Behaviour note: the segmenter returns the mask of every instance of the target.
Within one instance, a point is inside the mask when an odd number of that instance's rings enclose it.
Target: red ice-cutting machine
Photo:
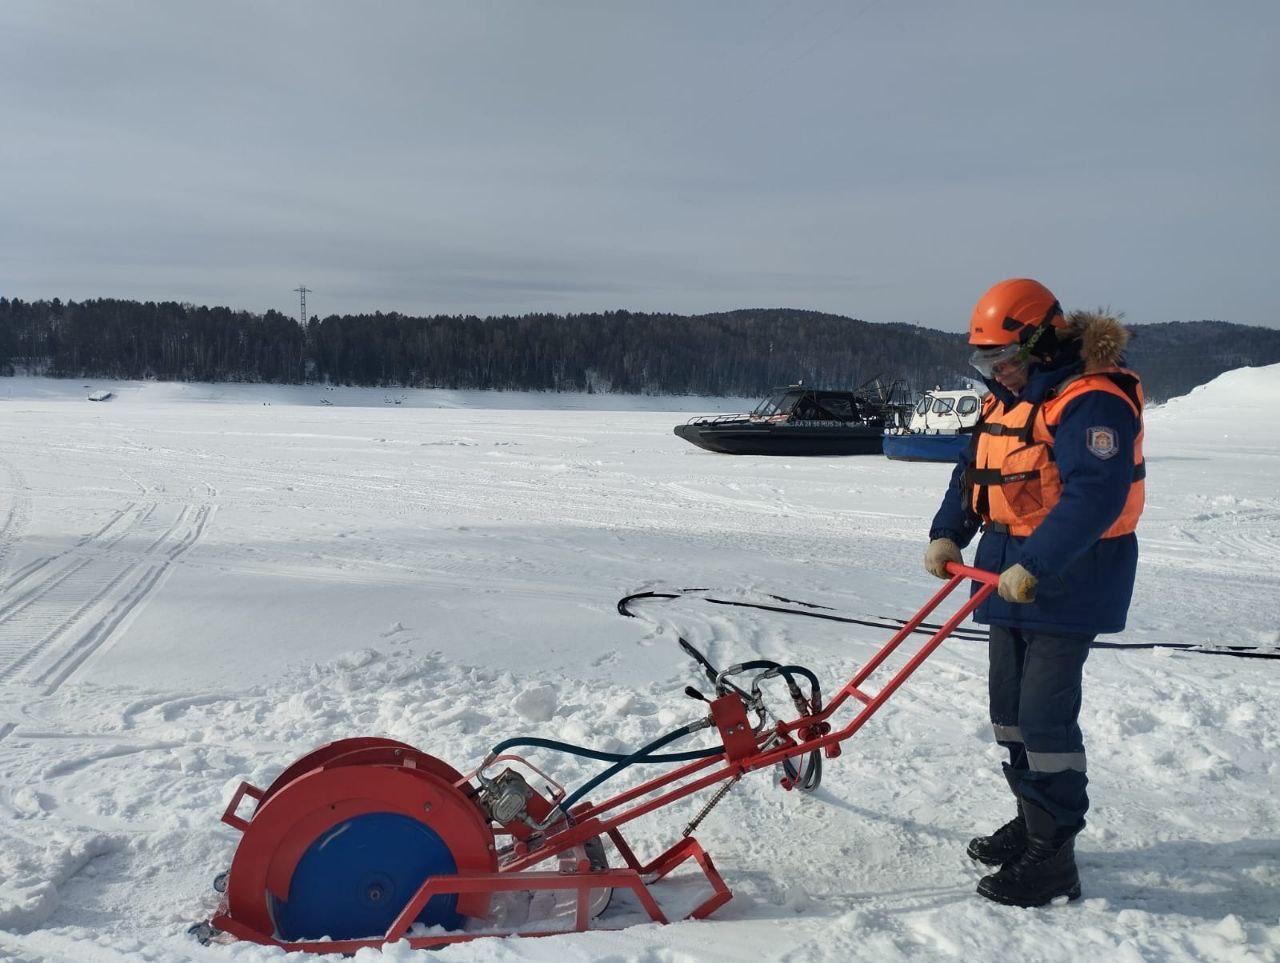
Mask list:
[[[215,879],[222,903],[211,921],[191,928],[201,942],[239,939],[293,950],[348,953],[404,939],[414,948],[436,947],[486,936],[533,936],[610,927],[604,909],[616,892],[632,905],[631,917],[668,923],[656,884],[685,863],[702,874],[697,896],[681,908],[676,918],[705,918],[731,898],[731,891],[691,832],[734,783],[747,773],[778,768],[783,788],[813,789],[819,779],[821,759],[839,756],[842,747],[997,586],[996,574],[950,563],[951,579],[823,706],[818,679],[807,669],[757,659],[720,670],[682,639],[715,689],[709,697],[690,687],[685,692],[706,702],[703,715],[630,753],[602,752],[547,739],[517,738],[498,743],[478,767],[466,774],[410,745],[379,737],[349,738],[323,746],[294,761],[265,790],[242,782],[221,819],[241,834],[229,870]],[[714,786],[713,794],[674,844],[646,863],[637,857],[621,832],[629,822]],[[566,752],[609,763],[600,773],[572,792],[510,749],[530,747]],[[663,766],[664,773],[604,799],[588,800],[587,795],[612,777],[636,765]],[[931,630],[927,641],[873,693],[868,687],[872,676],[912,633]],[[940,626],[921,624],[960,584],[977,582],[973,594]],[[796,714],[789,722],[767,709],[765,685],[785,686]],[[702,730],[716,731],[714,747],[668,752],[665,747]],[[853,716],[837,729],[835,717],[851,703]],[[616,855],[610,866],[606,840]]]

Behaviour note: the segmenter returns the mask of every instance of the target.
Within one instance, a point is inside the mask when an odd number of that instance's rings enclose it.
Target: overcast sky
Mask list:
[[[1055,290],[1067,308],[1108,305],[1135,321],[1213,318],[1280,326],[1280,1],[1162,0],[1052,3],[925,0],[436,1],[0,0],[0,296],[167,299],[297,314],[297,285],[310,286],[309,312],[508,313],[626,309],[685,313],[781,305],[958,330],[984,288],[1007,276],[1036,276]]]

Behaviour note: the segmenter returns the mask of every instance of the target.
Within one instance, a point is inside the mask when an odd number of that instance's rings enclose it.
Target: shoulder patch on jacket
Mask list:
[[[1088,429],[1086,435],[1086,446],[1091,453],[1100,459],[1108,459],[1119,453],[1119,448],[1116,431],[1110,427],[1102,426],[1096,426]]]

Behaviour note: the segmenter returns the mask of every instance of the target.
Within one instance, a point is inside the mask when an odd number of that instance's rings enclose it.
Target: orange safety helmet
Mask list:
[[[986,348],[1018,343],[1025,344],[1044,327],[1065,327],[1065,320],[1060,304],[1051,291],[1037,281],[1019,278],[1002,281],[988,290],[975,306],[970,323],[969,343],[977,347]]]

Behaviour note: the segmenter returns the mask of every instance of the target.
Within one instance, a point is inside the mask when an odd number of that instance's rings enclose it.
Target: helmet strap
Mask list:
[[[1048,324],[1042,323],[1034,331],[1020,349],[1015,357],[1016,361],[1023,362],[1027,361],[1030,356],[1033,349],[1047,328]]]

